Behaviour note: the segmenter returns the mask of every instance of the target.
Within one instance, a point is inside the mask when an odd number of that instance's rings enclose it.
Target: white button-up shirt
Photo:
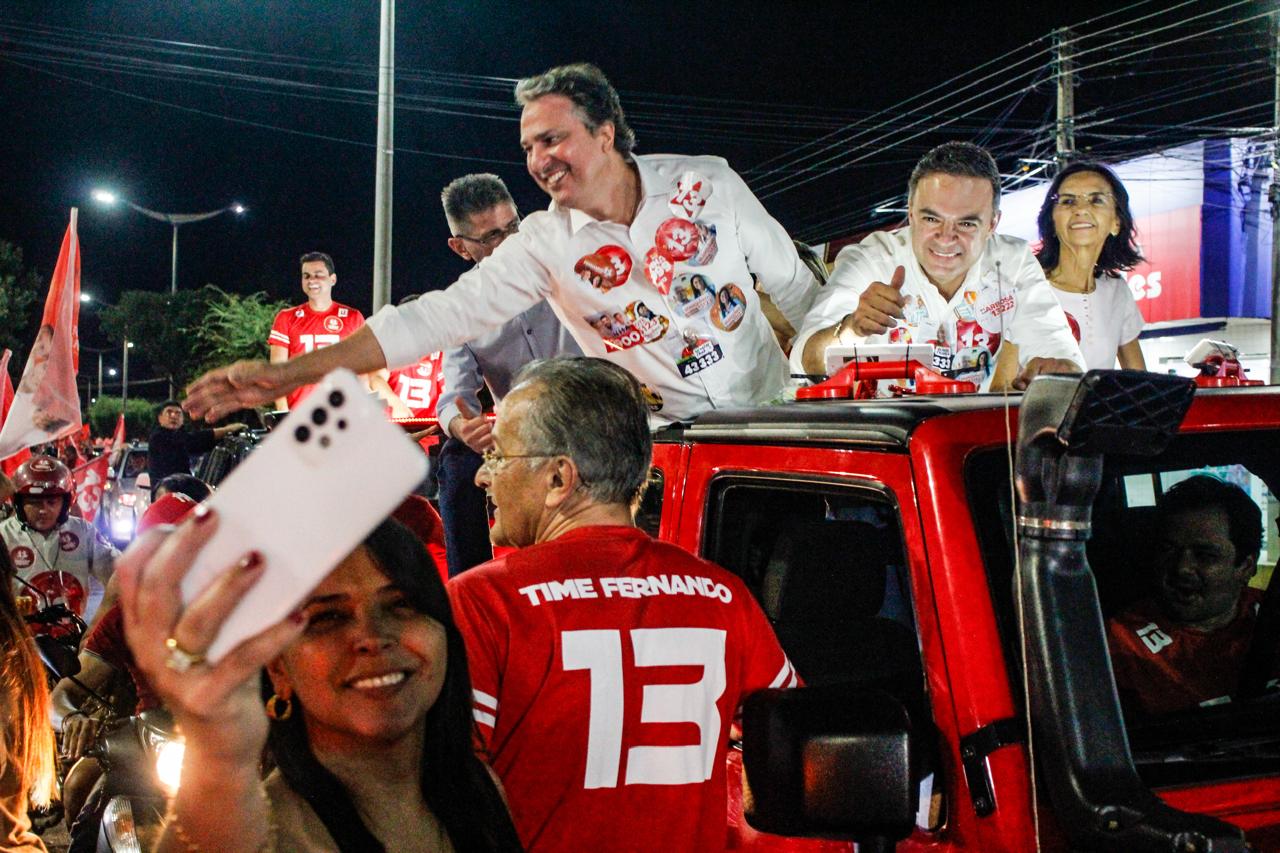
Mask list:
[[[780,397],[787,379],[786,360],[759,305],[751,274],[793,325],[806,315],[817,290],[814,278],[800,260],[787,234],[722,158],[649,155],[635,157],[642,197],[632,225],[598,221],[583,212],[551,206],[524,219],[519,231],[446,290],[428,293],[405,306],[385,308],[368,321],[391,367],[413,362],[423,353],[455,346],[484,335],[544,298],[587,355],[605,357],[630,371],[649,390],[653,426],[687,420],[713,408],[758,404]]]
[[[912,249],[909,226],[892,232],[875,232],[840,252],[830,279],[815,302],[793,344],[791,363],[795,373],[804,373],[802,356],[805,344],[816,331],[830,327],[857,308],[859,297],[873,282],[887,283],[898,265],[904,267],[904,316],[898,327],[883,334],[857,337],[856,343],[934,343],[935,366],[979,382],[984,390],[989,384],[999,348],[1005,340],[1017,345],[1020,365],[1035,357],[1069,359],[1084,368],[1083,356],[1043,271],[1025,241],[1003,235],[992,235],[951,300],[945,299],[922,269]]]

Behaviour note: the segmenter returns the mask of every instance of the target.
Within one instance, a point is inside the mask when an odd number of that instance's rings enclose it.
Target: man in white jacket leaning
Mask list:
[[[1080,372],[1085,362],[1041,268],[1024,240],[994,234],[999,218],[1000,179],[996,164],[988,151],[970,143],[949,142],[932,149],[918,162],[909,179],[908,226],[893,232],[876,232],[840,252],[831,278],[803,322],[791,353],[794,372],[825,374],[824,355],[828,346],[891,343],[933,344],[933,366],[948,375],[977,382],[982,389],[1023,388],[1039,373]]]

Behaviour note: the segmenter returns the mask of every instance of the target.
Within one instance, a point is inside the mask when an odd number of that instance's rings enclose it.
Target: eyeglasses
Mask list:
[[[496,248],[505,238],[518,232],[521,219],[517,217],[503,227],[493,229],[476,238],[462,234],[452,235],[459,239],[482,245],[490,249]]]
[[[1106,208],[1111,206],[1114,197],[1111,193],[1101,192],[1094,192],[1081,196],[1070,194],[1054,194],[1053,202],[1057,207],[1072,208],[1087,204],[1092,208]]]
[[[557,454],[503,454],[494,447],[481,452],[482,468],[486,469],[490,474],[494,474],[503,469],[509,460],[523,458],[551,458]]]

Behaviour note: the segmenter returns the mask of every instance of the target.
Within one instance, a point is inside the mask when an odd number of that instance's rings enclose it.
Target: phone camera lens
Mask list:
[[[347,427],[347,423],[346,419],[339,419],[336,424],[339,430],[345,430]]]
[[[318,443],[322,448],[326,448],[330,447],[331,439],[326,435],[320,437]]]
[[[301,425],[296,428],[294,433],[297,441],[301,443],[305,443],[309,440],[311,433],[309,428],[305,425]]]
[[[342,406],[345,401],[345,396],[339,389],[331,392],[328,398],[330,405],[336,408]]]
[[[323,425],[327,420],[327,410],[320,408],[321,409],[316,409],[312,412],[311,417],[312,422],[317,426]]]

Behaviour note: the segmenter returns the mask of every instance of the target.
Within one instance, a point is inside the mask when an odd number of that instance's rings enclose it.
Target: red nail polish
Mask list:
[[[201,524],[205,523],[213,517],[214,513],[209,507],[202,503],[197,506],[193,511],[193,515],[196,523]]]
[[[289,616],[290,621],[295,624],[302,624],[305,620],[305,613],[301,610],[294,610]]]
[[[243,572],[247,573],[252,572],[260,568],[263,563],[263,557],[257,550],[251,552],[241,559],[238,568]]]

